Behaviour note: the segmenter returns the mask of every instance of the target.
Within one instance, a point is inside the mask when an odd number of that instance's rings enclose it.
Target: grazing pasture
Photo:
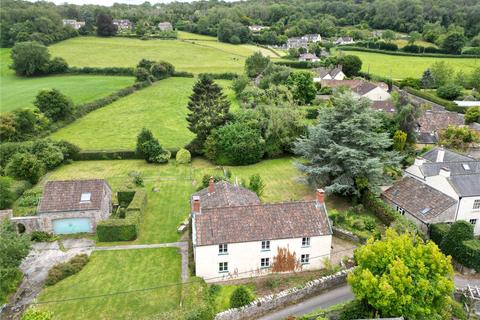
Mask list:
[[[344,54],[355,55],[359,57],[363,62],[362,71],[381,76],[387,77],[391,77],[394,79],[400,79],[408,77],[414,77],[418,78],[422,76],[423,72],[435,62],[440,61],[444,61],[449,65],[453,67],[455,71],[463,70],[466,73],[470,73],[474,68],[480,66],[480,59],[470,58],[446,58],[409,56],[400,56],[376,53],[355,51],[345,51]]]
[[[93,252],[89,263],[79,273],[69,277],[50,287],[43,290],[38,298],[39,302],[106,295],[99,297],[44,304],[39,306],[43,309],[52,311],[55,319],[138,319],[152,316],[161,312],[176,309],[180,303],[182,285],[166,286],[181,282],[181,258],[176,248],[109,251]],[[146,288],[151,288],[158,286],[165,286],[152,290],[113,295],[108,295],[113,293]]]
[[[60,42],[49,47],[52,56],[58,56],[64,58],[72,66],[111,67],[133,67],[143,58],[154,60],[162,60],[170,62],[180,71],[186,71],[195,73],[208,72],[214,73],[223,72],[235,72],[239,73],[243,71],[245,59],[256,51],[260,50],[274,54],[268,50],[249,45],[234,45],[212,41],[209,37],[192,35],[193,40],[150,40],[146,41],[137,39],[115,37],[113,38],[79,37]],[[187,33],[181,33],[181,38],[191,39]]]
[[[136,137],[143,126],[150,129],[164,147],[182,147],[190,142],[194,136],[188,129],[186,119],[188,98],[196,80],[192,78],[180,78],[174,77],[157,82],[153,86],[140,90],[109,105],[92,112],[56,132],[50,136],[55,139],[63,139],[71,142],[86,150],[134,149],[136,144]],[[224,88],[229,86],[230,81],[218,81]],[[226,89],[230,99],[234,99],[233,91]]]
[[[57,89],[72,99],[75,104],[83,103],[104,97],[122,88],[132,85],[134,81],[134,77],[128,77],[89,75],[63,75],[27,78],[17,77],[12,70],[7,67],[11,64],[10,53],[10,49],[0,48],[0,112],[6,112],[21,108],[33,108],[33,102],[38,92],[44,89]]]

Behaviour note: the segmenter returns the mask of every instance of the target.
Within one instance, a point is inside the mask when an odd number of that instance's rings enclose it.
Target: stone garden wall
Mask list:
[[[354,242],[359,243],[361,242],[359,238],[351,232],[334,226],[332,226],[333,235],[341,239],[342,239]]]
[[[300,288],[296,287],[285,290],[279,293],[258,298],[248,305],[240,308],[232,309],[227,310],[216,315],[215,320],[242,320],[253,319],[272,311],[293,304],[320,293],[326,290],[334,288],[345,283],[348,273],[354,269],[352,267],[351,269],[343,270],[335,274],[310,281]]]

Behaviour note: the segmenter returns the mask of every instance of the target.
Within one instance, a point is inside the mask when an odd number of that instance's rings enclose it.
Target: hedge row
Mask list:
[[[87,74],[106,75],[129,76],[134,76],[135,74],[135,69],[133,68],[121,67],[106,67],[102,68],[98,67],[69,67],[67,71],[67,73],[76,74]]]
[[[83,151],[80,151],[78,155],[73,159],[78,161],[89,160],[115,160],[138,159],[143,159],[142,157],[138,156],[134,150],[87,150]],[[166,150],[171,152],[171,158],[175,158],[177,151],[178,153],[178,148],[170,148]]]
[[[441,243],[443,239],[446,235],[450,229],[450,225],[445,223],[437,223],[439,224],[434,224],[430,225],[429,231],[430,235],[430,239],[434,242],[439,246],[441,246]]]
[[[458,262],[462,263],[465,266],[469,268],[475,269],[478,272],[480,272],[480,240],[471,240],[463,241],[463,246],[462,255]]]
[[[315,68],[321,67],[323,66],[322,62],[299,61],[276,61],[275,64],[280,65],[287,66],[293,68],[302,68],[300,69]]]
[[[391,51],[375,49],[371,49],[362,47],[348,46],[342,46],[337,49],[343,51],[355,51],[368,52],[384,54],[399,56],[418,56],[422,57],[453,58],[478,58],[480,55],[470,54],[455,55],[451,54],[431,53],[415,53],[399,51]]]
[[[173,72],[172,77],[180,77],[193,78],[194,76],[194,74],[189,72],[183,71],[174,71],[174,74]]]
[[[128,206],[132,201],[134,197],[136,192],[134,191],[120,191],[118,192],[117,193],[117,198],[118,202],[121,207],[128,207]]]
[[[419,90],[409,87],[404,87],[403,89],[409,93],[413,95],[417,96],[435,103],[440,105],[444,107],[449,111],[461,113],[465,113],[466,109],[458,106],[453,102],[440,98],[430,93]]]
[[[212,78],[213,79],[214,79],[233,80],[239,77],[237,73],[230,72],[226,72],[224,73],[200,73],[199,76],[208,76]]]
[[[139,227],[141,220],[141,218],[147,203],[147,196],[144,190],[140,189],[135,191],[133,197],[129,202],[126,198],[131,196],[130,191],[120,192],[118,194],[119,203],[124,203],[128,201],[129,203],[126,209],[126,217],[122,219],[120,218],[112,218],[98,223],[97,228],[97,232],[98,240],[103,242],[124,241],[129,241],[134,240],[138,237]]]
[[[134,34],[118,34],[115,36],[119,37],[132,38],[137,38],[143,40],[155,39],[172,40],[177,39],[177,35],[175,34],[174,36],[173,34],[169,35],[162,35],[158,34],[152,35],[145,35],[141,36]]]

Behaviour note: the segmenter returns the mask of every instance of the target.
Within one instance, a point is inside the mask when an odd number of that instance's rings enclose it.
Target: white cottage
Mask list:
[[[271,272],[279,258],[279,249],[284,249],[294,256],[297,266],[296,271],[318,269],[323,267],[322,259],[330,257],[332,233],[325,206],[323,190],[317,190],[317,200],[312,201],[287,202],[267,204],[261,204],[256,194],[246,189],[223,181],[215,183],[211,180],[209,187],[198,192],[191,197],[192,225],[192,237],[196,275],[203,278],[208,282],[212,282],[263,275]]]

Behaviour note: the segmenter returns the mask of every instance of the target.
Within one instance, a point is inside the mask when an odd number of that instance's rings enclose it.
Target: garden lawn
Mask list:
[[[0,73],[0,112],[6,112],[21,108],[33,108],[33,102],[39,91],[46,89],[57,89],[72,99],[75,104],[86,103],[104,97],[122,88],[132,85],[134,82],[134,77],[114,76],[84,75],[65,75],[25,78],[16,76],[7,66],[11,63],[10,54],[10,49],[1,48],[0,51],[1,66]]]
[[[144,181],[148,199],[146,208],[140,228],[140,237],[133,243],[158,243],[179,241],[180,237],[176,230],[180,223],[189,216],[189,198],[200,186],[203,175],[223,174],[216,166],[203,159],[194,159],[192,165],[176,165],[174,160],[164,165],[149,164],[142,160],[114,160],[92,161],[76,161],[71,164],[64,165],[44,176],[35,189],[41,191],[46,181],[51,180],[58,180],[100,178],[106,179],[115,192],[133,180],[128,174],[134,171],[140,173]],[[228,167],[232,173],[232,181],[238,178],[239,183],[243,179],[248,180],[249,176],[255,173],[260,174],[266,185],[262,201],[267,202],[273,202],[293,200],[314,199],[314,193],[312,189],[302,183],[302,175],[293,165],[293,159],[288,157],[263,161],[255,165],[239,167]],[[152,191],[155,187],[157,192]]]
[[[116,37],[109,38],[87,37],[76,37],[53,45],[49,47],[51,55],[64,58],[71,66],[110,67],[133,67],[143,58],[154,60],[163,60],[172,63],[178,71],[186,71],[195,73],[208,72],[214,73],[225,72],[243,73],[245,58],[257,51],[258,47],[238,45],[239,46],[211,41],[199,40],[144,40]],[[203,41],[202,45],[196,43]]]
[[[468,58],[444,58],[428,57],[406,56],[400,56],[376,53],[355,51],[344,51],[344,54],[349,55],[357,55],[362,61],[362,71],[377,75],[395,79],[402,79],[408,77],[420,78],[425,70],[431,66],[435,62],[440,61],[444,61],[449,65],[453,67],[455,71],[461,70],[467,74],[471,73],[475,67],[480,67],[480,59]]]
[[[136,319],[150,317],[158,313],[176,309],[179,305],[181,297],[181,285],[167,286],[171,284],[177,284],[181,282],[181,258],[176,248],[162,248],[160,249],[149,249],[93,252],[90,262],[79,273],[61,281],[53,286],[43,290],[37,301],[42,302],[109,294],[117,292],[162,286],[166,287],[157,288],[152,290],[94,298],[55,303],[41,304],[40,307],[53,312],[54,319]]]
[[[150,129],[163,146],[169,148],[181,148],[190,142],[194,136],[187,128],[188,124],[186,120],[188,99],[191,94],[195,79],[191,78],[180,78],[174,77],[157,82],[153,86],[140,90],[109,105],[94,111],[52,134],[51,138],[58,140],[62,139],[73,143],[85,150],[91,150],[134,149],[136,144],[136,137],[143,127]],[[228,88],[225,92],[233,103],[232,109],[236,108],[233,92]],[[224,87],[229,87],[230,82],[225,80],[217,82]]]

